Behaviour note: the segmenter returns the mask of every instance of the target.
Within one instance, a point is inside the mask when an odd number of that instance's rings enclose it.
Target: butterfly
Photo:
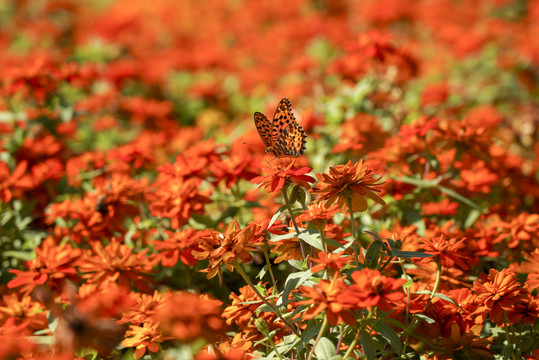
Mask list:
[[[273,155],[278,158],[287,157],[297,157],[303,154],[306,148],[306,135],[304,130],[297,122],[291,110],[291,101],[287,98],[283,98],[277,107],[272,122],[263,114],[259,112],[255,112],[254,117],[254,121],[259,134],[266,147],[266,152]]]

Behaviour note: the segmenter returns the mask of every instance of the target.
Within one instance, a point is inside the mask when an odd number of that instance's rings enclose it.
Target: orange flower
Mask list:
[[[307,204],[307,209],[303,210],[301,214],[297,216],[296,220],[304,222],[312,222],[318,229],[323,228],[328,220],[332,219],[335,214],[338,210],[337,205],[327,207],[323,204],[319,202]]]
[[[523,273],[527,273],[528,275],[526,283],[532,291],[533,290],[539,287],[539,249],[535,249],[534,253],[528,254],[524,254],[525,262],[522,263],[513,267],[516,272]]]
[[[197,240],[207,235],[207,231],[200,231],[190,228],[186,228],[182,230],[173,232],[169,231],[165,231],[165,234],[169,237],[159,241],[157,240],[152,242],[154,249],[160,253],[156,257],[164,267],[174,267],[178,262],[179,259],[183,264],[192,266],[196,264],[197,261],[192,254],[192,251],[198,249]]]
[[[365,197],[369,198],[378,203],[384,205],[386,202],[374,193],[381,191],[377,188],[382,184],[377,182],[379,180],[372,177],[376,174],[363,165],[363,160],[361,160],[355,164],[350,161],[345,165],[340,165],[329,169],[329,173],[316,174],[320,181],[310,192],[314,194],[321,194],[317,201],[326,201],[325,205],[328,209],[336,200],[340,209],[344,211],[348,208],[348,200],[352,202],[352,211],[357,212],[363,211],[367,209],[367,205]]]
[[[269,311],[256,311],[263,303],[250,286],[245,286],[239,289],[239,296],[232,292],[229,297],[232,301],[230,305],[225,308],[222,315],[228,325],[235,324],[241,327],[245,339],[252,341],[263,339],[265,335],[260,332],[253,322],[254,319],[262,319],[268,326],[268,332],[277,331],[274,335],[274,341],[279,342],[285,334],[285,324],[281,322],[273,312]],[[266,298],[270,297],[273,292],[272,288],[265,290],[265,284],[259,283],[259,289],[263,287],[262,295]]]
[[[209,267],[200,271],[208,273],[207,278],[209,279],[218,274],[220,282],[222,281],[222,272],[221,265],[225,265],[228,271],[233,271],[234,263],[239,260],[241,263],[250,261],[253,257],[247,252],[257,250],[248,243],[252,237],[252,229],[248,227],[241,229],[236,220],[226,228],[225,234],[221,234],[215,231],[211,231],[209,236],[198,240],[201,251],[193,251],[192,254],[198,260],[209,260]]]
[[[352,305],[342,302],[342,296],[347,288],[344,281],[346,277],[341,277],[338,271],[334,276],[331,281],[323,279],[312,287],[300,286],[297,290],[307,299],[295,303],[298,305],[314,305],[303,314],[303,318],[307,320],[315,318],[320,313],[325,312],[330,325],[335,326],[345,322],[350,325],[355,325],[357,321],[352,311]]]
[[[522,213],[509,222],[501,221],[496,222],[493,226],[501,227],[502,229],[499,235],[495,240],[495,242],[500,242],[509,239],[507,246],[510,248],[515,248],[520,246],[531,251],[539,246],[539,214],[534,214]]]
[[[170,293],[163,294],[156,290],[153,295],[136,293],[132,292],[131,296],[136,302],[134,305],[128,306],[122,314],[122,318],[118,322],[118,324],[130,323],[133,325],[140,325],[149,321],[149,320],[170,296]]]
[[[319,252],[317,258],[312,258],[312,261],[319,264],[312,267],[310,272],[315,273],[324,270],[337,269],[341,269],[352,261],[351,257],[347,255],[344,255],[344,250],[343,252],[335,253],[328,254],[324,252]]]
[[[26,323],[31,330],[40,330],[48,327],[48,325],[46,313],[43,307],[39,302],[33,301],[30,295],[26,294],[20,296],[16,293],[3,295],[0,305],[0,323],[2,323],[9,318],[15,318],[16,324]]]
[[[24,271],[13,269],[9,271],[17,276],[7,284],[8,288],[14,288],[22,285],[21,293],[30,293],[36,286],[46,284],[52,290],[57,290],[62,288],[65,280],[75,280],[79,279],[75,268],[75,264],[83,252],[79,249],[75,249],[69,244],[57,245],[53,239],[50,237],[44,240],[40,247],[35,249],[36,253],[36,259],[27,262],[28,271]]]
[[[283,189],[285,189],[293,182],[305,188],[310,188],[309,184],[316,180],[310,176],[305,175],[313,169],[305,167],[298,169],[294,167],[295,160],[290,162],[287,166],[279,165],[276,169],[272,169],[272,173],[269,175],[256,177],[250,180],[250,184],[261,184],[258,188],[264,187],[267,193],[279,192]]]
[[[222,336],[227,329],[224,321],[221,316],[221,301],[212,299],[207,296],[194,294],[187,292],[174,292],[171,296],[166,298],[153,318],[160,322],[164,333],[171,336],[184,343],[194,342],[198,339],[204,339],[209,342],[215,342],[218,337]]]
[[[126,333],[126,337],[121,344],[125,347],[136,347],[134,358],[138,359],[145,355],[147,349],[148,350],[154,353],[160,351],[159,343],[160,343],[170,338],[162,336],[159,326],[159,323],[145,323],[141,326],[136,326],[132,325]]]
[[[468,256],[461,250],[466,248],[465,240],[466,238],[459,240],[453,238],[446,240],[442,234],[439,238],[428,239],[424,239],[422,247],[425,252],[439,258],[443,266],[448,267],[453,267],[455,264],[466,271],[469,268],[467,262],[466,263]],[[424,261],[431,261],[432,258],[428,258]]]
[[[199,188],[202,180],[195,178],[185,178],[176,176],[172,173],[166,172],[164,167],[158,168],[160,172],[156,180],[153,185],[156,187],[156,191],[151,195],[150,211],[153,216],[160,217],[169,218],[173,229],[177,229],[185,224],[190,219],[193,214],[203,214],[204,210],[204,205],[211,202],[206,193],[200,192]]]
[[[505,269],[498,271],[494,269],[490,269],[488,275],[481,274],[480,280],[474,282],[472,292],[475,294],[474,303],[479,305],[474,314],[476,315],[475,324],[483,324],[488,316],[495,324],[501,326],[504,324],[504,312],[510,319],[516,311],[517,305],[524,303],[529,299],[529,292],[520,284],[513,269]]]
[[[480,337],[483,325],[476,325],[467,331],[463,331],[458,324],[454,323],[451,326],[451,332],[450,336],[442,338],[438,344],[445,350],[450,352],[450,354],[445,354],[442,352],[437,352],[437,359],[442,360],[449,360],[462,358],[487,360],[495,358],[489,347],[492,343],[491,338],[482,338]]]
[[[388,311],[392,310],[396,303],[404,297],[401,287],[406,281],[405,279],[395,279],[384,276],[377,270],[365,268],[361,270],[353,272],[351,276],[354,282],[341,297],[342,301],[354,307],[354,309],[370,308],[374,306],[378,307],[381,311]]]
[[[86,279],[88,284],[95,284],[100,288],[106,288],[112,284],[117,284],[127,289],[131,289],[132,284],[140,291],[146,292],[150,291],[148,283],[152,280],[147,276],[151,273],[155,261],[146,254],[148,250],[144,250],[138,253],[133,253],[133,249],[128,246],[117,241],[113,241],[104,248],[100,243],[94,243],[92,250],[86,250],[79,262],[79,270],[83,273],[82,277]]]
[[[32,183],[29,178],[24,176],[25,170],[26,172],[27,162],[21,160],[11,174],[8,165],[4,162],[0,162],[0,201],[7,203],[11,200],[13,196],[13,192],[12,192],[14,188],[22,188],[26,189],[31,187]]]

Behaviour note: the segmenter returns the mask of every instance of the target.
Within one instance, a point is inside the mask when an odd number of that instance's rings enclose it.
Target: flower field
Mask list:
[[[0,359],[165,359],[208,360],[283,359],[299,360],[390,359],[539,359],[539,0],[207,0],[97,0],[0,0]]]

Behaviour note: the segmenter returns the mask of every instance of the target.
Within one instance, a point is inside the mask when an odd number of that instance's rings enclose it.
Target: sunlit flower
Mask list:
[[[327,207],[321,202],[315,202],[307,204],[307,209],[303,210],[301,214],[296,217],[296,221],[307,222],[312,222],[318,229],[322,228],[323,229],[327,221],[333,218],[333,216],[338,212],[338,207],[335,205]]]
[[[20,291],[26,293],[31,292],[36,286],[46,284],[49,288],[54,290],[61,289],[66,280],[75,280],[79,278],[75,266],[82,253],[81,249],[75,249],[69,244],[57,245],[52,238],[47,238],[42,243],[40,247],[35,249],[36,253],[36,259],[26,262],[28,269],[27,271],[13,269],[9,271],[17,276],[7,284],[8,288],[13,288],[23,286]]]
[[[353,283],[341,297],[342,301],[356,309],[369,308],[375,306],[384,311],[391,311],[395,304],[405,296],[401,287],[407,281],[404,279],[395,279],[384,276],[377,270],[366,268],[352,273],[352,277]]]
[[[386,203],[374,192],[380,192],[378,188],[381,184],[378,179],[374,179],[375,173],[367,168],[362,160],[355,164],[350,161],[345,165],[338,165],[329,169],[329,173],[316,174],[320,181],[310,192],[314,194],[320,194],[318,201],[326,201],[325,205],[328,209],[336,200],[340,209],[344,211],[348,208],[348,201],[352,202],[352,211],[358,212],[367,210],[367,203],[365,198],[369,198],[378,203],[383,205]]]
[[[222,315],[228,325],[236,324],[242,328],[245,339],[252,341],[262,339],[265,335],[261,333],[254,323],[255,318],[263,320],[268,326],[268,331],[277,331],[274,336],[275,342],[282,338],[285,329],[285,325],[272,311],[258,311],[258,309],[263,303],[258,296],[250,286],[244,286],[239,289],[239,295],[232,293],[230,294],[231,304],[225,308]],[[264,287],[264,290],[260,290],[265,298],[271,297],[273,289],[265,290],[264,284],[259,284],[259,289]]]
[[[445,239],[444,234],[430,239],[424,239],[422,247],[425,253],[433,255],[433,258],[438,257],[444,267],[452,267],[456,265],[465,270],[469,268],[467,262],[467,254],[462,250],[466,248],[465,242],[465,238],[458,240],[455,238]],[[427,258],[426,262],[432,259],[432,258]]]
[[[192,252],[193,256],[198,260],[209,260],[209,266],[200,272],[207,272],[208,280],[218,274],[221,283],[222,279],[222,271],[221,266],[224,264],[228,271],[233,271],[234,267],[234,263],[238,261],[243,263],[251,260],[253,256],[248,252],[257,250],[248,243],[252,237],[252,229],[248,227],[241,229],[236,220],[229,224],[224,234],[219,233],[215,231],[211,231],[209,236],[203,238],[198,240],[200,251],[196,250]]]
[[[301,286],[297,289],[306,300],[297,301],[297,305],[313,305],[304,313],[302,317],[307,320],[315,318],[320,313],[325,312],[330,325],[336,326],[344,322],[350,325],[355,325],[357,321],[352,311],[353,305],[349,303],[343,302],[343,294],[347,288],[343,277],[337,272],[334,276],[331,281],[323,279],[317,284],[312,287]]]
[[[509,222],[501,221],[496,222],[493,226],[497,226],[502,229],[494,242],[499,242],[508,239],[507,247],[514,248],[518,246],[531,250],[536,248],[539,243],[539,214],[535,214],[521,213]]]
[[[180,261],[186,265],[196,265],[197,261],[192,254],[192,251],[198,249],[198,244],[197,240],[208,235],[207,231],[199,231],[192,228],[186,228],[182,230],[173,232],[169,231],[165,231],[165,235],[169,237],[159,240],[154,240],[152,243],[154,250],[158,252],[157,259],[159,259],[162,265],[166,267],[173,267]]]
[[[319,252],[317,257],[312,258],[311,260],[319,265],[312,266],[311,272],[314,273],[324,270],[331,270],[333,271],[341,269],[347,264],[351,263],[352,259],[349,255],[344,255],[344,252],[334,253],[328,254],[324,252]]]
[[[151,280],[148,275],[152,272],[155,260],[151,258],[147,255],[148,250],[144,250],[134,254],[133,249],[115,240],[105,247],[99,243],[94,243],[91,250],[86,250],[83,256],[79,261],[78,266],[79,271],[83,274],[82,276],[90,284],[97,284],[99,288],[105,289],[112,284],[117,284],[127,289],[131,289],[132,285],[141,291],[149,291],[149,284]]]
[[[4,161],[0,161],[0,201],[5,202],[10,202],[13,196],[13,188],[30,188],[33,184],[29,178],[24,176],[28,162],[24,161],[20,162],[11,173],[8,166]]]
[[[261,184],[258,188],[264,187],[267,193],[279,192],[280,191],[287,188],[292,182],[306,188],[310,188],[309,184],[316,180],[310,176],[305,175],[313,169],[305,167],[298,169],[294,168],[295,161],[291,161],[286,167],[280,164],[276,169],[272,169],[272,171],[269,175],[256,177],[249,181],[253,184]]]
[[[126,337],[121,344],[125,347],[135,347],[135,351],[134,355],[135,359],[138,359],[145,355],[147,350],[154,353],[159,352],[160,348],[158,344],[170,338],[164,337],[159,328],[159,323],[145,323],[141,326],[137,325],[132,325],[126,333]]]
[[[186,223],[193,214],[203,214],[204,210],[204,205],[212,201],[207,197],[208,193],[200,191],[201,180],[196,178],[188,178],[178,177],[171,173],[166,172],[164,168],[159,168],[160,172],[156,180],[152,185],[157,189],[151,196],[150,210],[153,216],[166,218],[170,219],[172,229],[177,229]]]
[[[510,318],[516,310],[517,305],[527,301],[529,296],[529,292],[523,288],[518,280],[514,271],[509,269],[505,269],[498,271],[491,268],[488,275],[482,274],[480,280],[474,282],[472,290],[475,296],[474,303],[478,305],[478,309],[474,312],[477,316],[475,322],[478,324],[483,324],[488,316],[497,325],[502,326],[509,316]],[[504,314],[508,315],[504,320]]]

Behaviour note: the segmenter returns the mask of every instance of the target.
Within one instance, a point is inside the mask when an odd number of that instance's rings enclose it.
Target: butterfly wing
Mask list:
[[[291,107],[291,103],[289,99],[285,97],[281,100],[276,109],[275,113],[273,117],[273,123],[271,135],[274,142],[288,126],[292,123],[296,122],[295,118],[292,113]]]
[[[255,112],[254,119],[255,125],[260,136],[266,148],[272,148],[272,124],[268,118],[263,114],[259,112]]]
[[[274,147],[273,145],[274,153],[279,157],[288,156],[293,157],[297,157],[303,154],[306,148],[306,135],[304,130],[297,122],[293,122],[281,132],[277,139],[274,142]]]
[[[279,157],[287,156],[296,157],[302,155],[305,150],[306,136],[304,129],[298,124],[291,110],[291,101],[287,98],[283,98],[278,105],[273,118],[272,134],[273,148],[273,153]]]

